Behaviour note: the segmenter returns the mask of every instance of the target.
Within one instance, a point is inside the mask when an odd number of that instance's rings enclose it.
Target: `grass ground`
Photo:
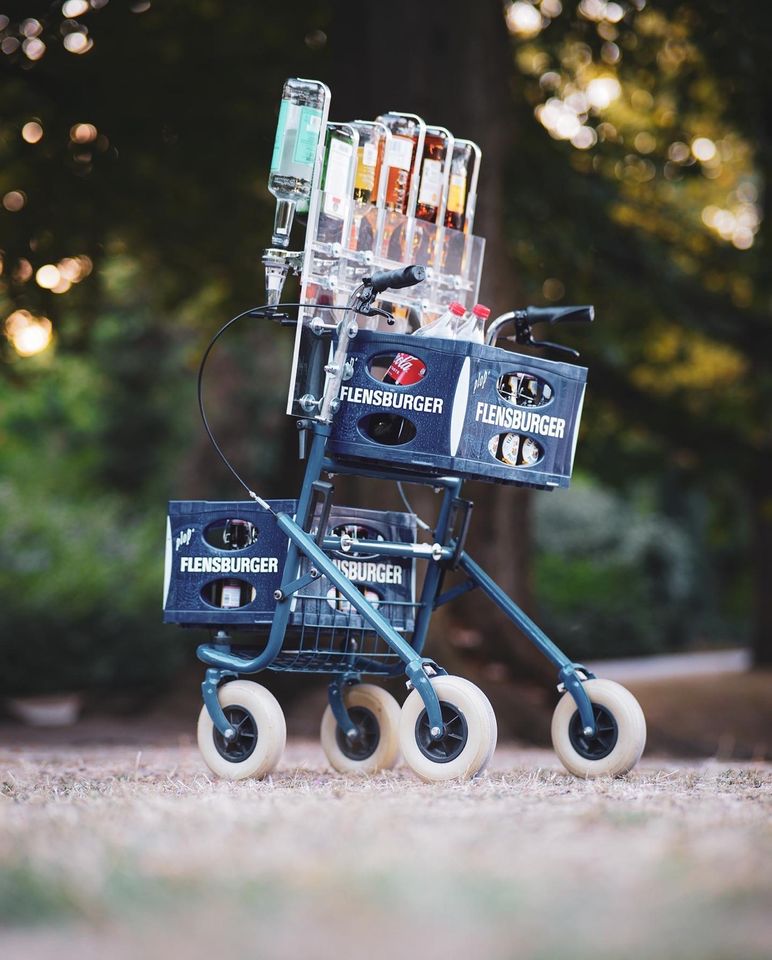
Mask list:
[[[722,960],[769,959],[772,948],[772,765],[645,760],[627,780],[579,782],[563,772],[551,752],[504,747],[497,751],[489,775],[468,785],[422,785],[404,768],[368,779],[331,775],[316,742],[292,740],[278,772],[266,782],[226,782],[210,780],[189,737],[140,736],[141,751],[131,737],[53,746],[40,740],[21,743],[17,728],[0,727],[0,955],[4,960],[206,958],[300,958],[365,957],[485,958]]]

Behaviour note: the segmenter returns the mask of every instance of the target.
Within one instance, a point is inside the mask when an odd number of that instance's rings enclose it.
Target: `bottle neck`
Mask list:
[[[289,247],[290,236],[296,205],[295,200],[283,199],[277,199],[274,225],[272,241],[274,245],[285,249]]]

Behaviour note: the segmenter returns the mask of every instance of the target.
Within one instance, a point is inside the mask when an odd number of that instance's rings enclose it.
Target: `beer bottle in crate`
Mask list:
[[[239,519],[227,519],[223,532],[223,542],[225,549],[240,550],[252,544],[256,538],[256,533],[253,524],[247,521]],[[243,596],[249,586],[237,579],[231,577],[217,582],[217,604],[222,608],[228,609],[241,607],[252,598]]]

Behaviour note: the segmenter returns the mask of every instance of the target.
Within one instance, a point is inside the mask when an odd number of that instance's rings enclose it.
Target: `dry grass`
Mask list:
[[[0,747],[0,955],[8,960],[161,958],[173,952],[190,958],[302,958],[366,955],[370,960],[396,956],[507,958],[768,958],[772,953],[772,768],[765,766],[679,765],[647,762],[627,780],[580,782],[563,773],[550,752],[499,749],[490,775],[471,784],[436,786],[418,783],[404,768],[369,780],[331,775],[315,743],[293,742],[277,775],[264,783],[212,781],[189,743],[138,750],[132,746]]]

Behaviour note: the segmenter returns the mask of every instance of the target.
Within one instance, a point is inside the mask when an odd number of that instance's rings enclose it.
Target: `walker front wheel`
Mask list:
[[[400,707],[394,697],[385,690],[372,684],[357,684],[346,689],[344,695],[346,707],[358,731],[357,736],[350,741],[338,724],[330,706],[324,712],[320,732],[321,744],[331,766],[340,773],[356,773],[369,774],[393,767],[397,760],[399,749],[399,737]]]
[[[419,693],[414,688],[403,706],[400,721],[400,743],[406,762],[419,777],[428,782],[471,779],[481,773],[495,749],[497,733],[494,713],[485,694],[473,684],[463,678],[443,675],[431,678],[431,683],[438,695],[446,733],[439,739],[432,739],[427,713]]]
[[[583,685],[592,703],[596,729],[596,735],[590,738],[584,734],[580,716],[573,697],[568,693],[563,694],[553,714],[551,733],[554,749],[564,766],[577,777],[588,778],[603,776],[620,776],[630,771],[639,760],[646,742],[646,725],[643,711],[634,696],[618,683],[603,679],[589,679]]]
[[[215,727],[205,705],[199,716],[197,732],[198,745],[204,760],[211,770],[220,777],[236,780],[250,777],[261,778],[273,770],[281,757],[286,743],[286,727],[284,715],[278,701],[265,687],[251,681],[237,680],[223,685],[218,691],[218,698],[226,717],[237,734],[232,740],[226,740]]]

